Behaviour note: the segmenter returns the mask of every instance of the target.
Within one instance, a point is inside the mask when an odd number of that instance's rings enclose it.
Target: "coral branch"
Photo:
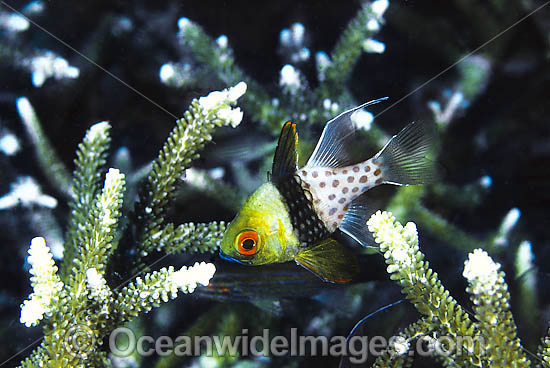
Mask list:
[[[154,234],[149,240],[151,247],[156,247],[157,251],[163,251],[167,253],[190,252],[213,252],[219,249],[219,245],[225,231],[226,225],[224,222],[210,222],[212,223],[200,224],[188,223],[177,226],[171,223],[167,224],[162,230]]]
[[[50,182],[63,193],[67,195],[71,193],[70,189],[71,177],[66,167],[57,155],[55,150],[47,137],[44,133],[37,115],[28,99],[24,97],[17,98],[17,110],[35,150],[37,160],[41,168]]]
[[[28,327],[36,325],[43,317],[47,313],[51,310],[57,300],[57,295],[63,287],[63,283],[57,274],[57,268],[54,263],[52,255],[43,238],[37,237],[32,240],[29,251],[28,262],[31,266],[30,272],[32,276],[31,279],[31,284],[33,288],[33,292],[28,300],[25,300],[21,307],[21,313],[20,322],[24,324]]]
[[[527,367],[531,364],[523,353],[520,341],[516,333],[517,329],[511,313],[509,301],[510,297],[504,279],[504,273],[499,271],[500,265],[494,262],[484,250],[478,249],[469,254],[469,258],[465,263],[463,276],[467,279],[469,285],[466,291],[470,293],[479,327],[485,342],[485,353],[491,363],[498,367]]]
[[[477,333],[474,324],[462,308],[443,286],[439,280],[436,273],[429,268],[428,262],[423,261],[424,255],[419,251],[418,238],[415,223],[408,222],[404,228],[390,213],[377,211],[369,220],[367,224],[370,231],[374,233],[376,242],[380,245],[380,249],[388,265],[387,269],[391,279],[396,281],[402,286],[402,291],[420,313],[426,316],[430,322],[444,335],[456,339],[466,337],[476,337]],[[481,358],[469,344],[463,344],[464,354],[457,354],[457,362],[467,362],[478,366]]]
[[[176,183],[193,160],[199,156],[198,152],[206,143],[212,139],[211,134],[215,128],[226,125],[237,126],[243,117],[240,108],[231,108],[246,91],[246,84],[242,82],[235,86],[220,92],[212,92],[208,96],[193,100],[188,111],[184,114],[184,118],[177,121],[176,126],[169,136],[158,157],[153,163],[151,171],[147,179],[139,201],[136,205],[136,213],[138,221],[141,225],[139,240],[138,257],[145,257],[153,248],[149,240],[161,230],[161,226],[165,220],[165,216],[176,189]]]
[[[115,304],[121,323],[138,316],[138,315],[149,312],[153,307],[159,306],[161,302],[166,302],[176,297],[179,290],[185,293],[192,293],[199,284],[206,286],[215,273],[215,267],[212,263],[197,263],[188,268],[184,266],[176,272],[173,267],[165,268],[145,275],[144,279],[138,278],[132,283],[120,291]]]
[[[79,145],[76,153],[75,168],[73,175],[72,192],[72,199],[70,203],[71,211],[64,249],[64,263],[65,267],[61,269],[64,276],[68,275],[70,271],[72,261],[79,246],[86,241],[86,233],[89,219],[89,215],[93,208],[96,199],[101,190],[101,182],[108,149],[110,144],[110,134],[109,136],[110,124],[107,122],[100,122],[89,128],[83,140]]]

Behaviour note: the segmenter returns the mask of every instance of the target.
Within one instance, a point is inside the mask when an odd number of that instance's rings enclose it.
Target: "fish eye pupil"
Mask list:
[[[255,245],[255,243],[253,239],[249,238],[247,239],[246,239],[242,242],[242,246],[245,250],[249,251],[253,249]]]

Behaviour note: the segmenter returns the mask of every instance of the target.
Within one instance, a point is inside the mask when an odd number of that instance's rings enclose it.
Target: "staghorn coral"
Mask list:
[[[528,367],[532,364],[527,358],[517,334],[517,328],[510,311],[510,298],[504,278],[504,273],[499,271],[500,265],[494,262],[485,251],[476,248],[465,263],[463,275],[468,281],[467,291],[470,295],[475,311],[473,320],[443,286],[419,249],[416,225],[410,222],[402,226],[391,213],[377,211],[367,222],[369,229],[373,233],[387,264],[387,270],[392,280],[398,282],[407,298],[424,317],[411,325],[399,335],[406,339],[445,336],[455,343],[448,355],[436,356],[443,364],[463,367],[469,366]],[[376,360],[375,366],[405,366],[404,352],[396,353],[396,347],[392,347]],[[546,344],[547,337],[539,348],[541,364],[548,360]]]
[[[207,285],[215,272],[215,265],[203,262],[176,270],[171,266],[134,278],[146,270],[142,260],[149,248],[169,252],[185,250],[189,252],[211,251],[215,248],[224,228],[223,224],[182,224],[174,231],[172,223],[161,228],[162,216],[170,206],[176,180],[198,155],[198,151],[211,139],[210,132],[217,126],[238,125],[243,117],[240,109],[232,107],[245,92],[246,85],[242,82],[236,86],[192,101],[190,109],[178,123],[148,175],[146,190],[139,203],[155,207],[155,217],[148,216],[151,211],[143,210],[143,205],[136,208],[138,222],[142,233],[141,251],[136,253],[138,257],[131,266],[137,270],[127,284],[109,285],[106,279],[106,270],[119,243],[122,229],[120,221],[125,184],[124,175],[117,169],[108,169],[102,188],[100,173],[105,162],[109,144],[109,123],[103,122],[93,125],[88,131],[78,149],[72,189],[71,216],[66,236],[64,260],[61,264],[63,271],[59,276],[51,254],[43,238],[35,238],[31,243],[29,260],[33,293],[22,305],[20,321],[28,327],[38,324],[44,318],[44,339],[38,348],[21,363],[22,368],[47,365],[53,367],[101,366],[108,363],[106,351],[101,348],[103,339],[115,328],[176,297],[178,292],[192,293],[198,285]]]

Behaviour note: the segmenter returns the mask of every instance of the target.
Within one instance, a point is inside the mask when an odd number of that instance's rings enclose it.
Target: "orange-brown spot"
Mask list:
[[[379,168],[374,171],[374,175],[377,176],[381,174],[381,170]]]
[[[302,174],[304,177],[307,176],[307,171],[306,170],[302,170]]]
[[[310,184],[308,183],[303,183],[305,189],[309,189],[310,188]]]
[[[360,177],[359,182],[362,183],[366,183],[368,179],[369,178],[365,175],[364,175]]]
[[[343,171],[342,169],[342,174],[344,174],[344,175],[348,173],[348,170],[344,169]]]
[[[344,208],[344,211],[347,211],[349,208],[350,204],[346,204],[348,205],[344,206],[343,210]]]
[[[325,171],[325,175],[328,176],[332,175],[332,172],[330,171]]]
[[[343,220],[344,215],[345,214],[340,214],[336,217],[339,217],[337,218],[341,220],[342,218]]]
[[[340,180],[333,180],[332,185],[332,186],[336,188],[340,184],[339,181]]]

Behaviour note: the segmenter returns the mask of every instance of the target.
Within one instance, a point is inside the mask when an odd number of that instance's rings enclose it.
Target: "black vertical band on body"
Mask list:
[[[312,201],[312,197],[306,186],[296,173],[297,167],[297,150],[298,136],[295,124],[289,121],[283,125],[275,153],[272,167],[271,180],[278,190],[284,199],[292,224],[297,233],[300,243],[304,246],[314,244],[321,240],[328,238],[330,234],[324,224],[315,211]]]
[[[301,179],[296,175],[289,175],[284,180],[280,180],[274,184],[277,188],[284,199],[293,227],[297,232],[299,241],[304,245],[314,244],[321,240],[328,238],[330,234],[323,222],[318,216],[311,200],[311,195],[307,190],[303,188]]]

